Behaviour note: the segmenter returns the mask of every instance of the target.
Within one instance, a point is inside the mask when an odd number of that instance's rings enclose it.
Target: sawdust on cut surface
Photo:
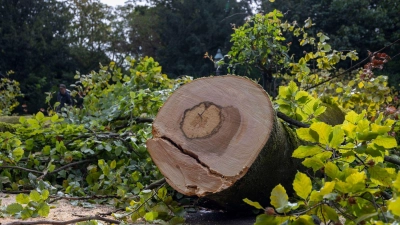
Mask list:
[[[98,213],[107,213],[116,209],[112,206],[102,205],[94,205],[93,203],[94,208],[87,208],[79,206],[74,206],[70,204],[70,201],[62,199],[50,204],[51,206],[50,212],[48,216],[44,218],[45,217],[30,218],[24,221],[32,221],[47,220],[62,221],[66,221],[79,218],[82,218],[82,216],[94,216]],[[0,193],[1,206],[6,206],[10,204],[15,203],[16,194],[8,194]],[[10,217],[6,218],[0,218],[0,225],[12,222],[22,221],[23,220]],[[105,218],[116,219],[111,216],[105,216]]]

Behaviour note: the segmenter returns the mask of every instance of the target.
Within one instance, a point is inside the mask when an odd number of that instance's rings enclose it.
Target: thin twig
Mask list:
[[[277,116],[286,122],[296,126],[298,127],[302,127],[307,128],[311,126],[308,124],[303,123],[297,120],[295,120],[286,115],[281,112],[278,111],[277,114]]]
[[[143,205],[147,204],[147,202],[157,194],[159,189],[166,184],[164,183],[160,186],[159,186],[157,190],[153,191],[153,194],[141,204],[133,211],[125,215],[128,216],[138,211]]]
[[[243,15],[241,14],[247,15],[251,15],[247,13],[236,13],[231,15],[227,17],[226,17],[219,22],[221,22],[231,17],[238,15]]]
[[[121,222],[117,220],[110,219],[102,217],[98,215],[94,216],[91,216],[64,221],[43,220],[37,221],[24,221],[26,222],[19,221],[2,224],[5,225],[31,225],[42,224],[61,225],[74,224],[74,223],[92,220],[98,220],[103,221],[109,223],[120,224]]]
[[[161,179],[156,181],[146,186],[144,189],[148,189],[152,190],[153,189],[161,186],[162,184],[163,186],[166,181],[165,178],[163,178]]]
[[[27,190],[13,191],[2,190],[1,192],[0,190],[0,192],[8,194],[15,194],[26,193],[30,193],[31,191],[32,190]]]
[[[112,211],[104,213],[98,213],[98,215],[103,216],[108,216],[113,214],[114,213],[124,210],[126,208],[120,208],[116,209]]]
[[[57,196],[50,196],[50,198],[55,198],[48,203],[52,203],[56,201],[61,199],[72,200],[86,200],[97,199],[112,198],[116,198],[119,196],[115,195],[92,195],[94,196],[80,197],[75,197]]]
[[[40,171],[28,169],[23,167],[15,166],[0,166],[0,168],[7,168],[14,169],[23,170],[29,172],[41,174],[43,174],[45,173]]]
[[[84,160],[76,162],[70,163],[59,168],[51,172],[45,173],[41,176],[37,178],[40,180],[47,176],[48,175],[56,173],[69,167],[75,166],[76,165],[83,164],[89,162],[91,162],[96,160],[98,159],[86,159],[88,160]]]

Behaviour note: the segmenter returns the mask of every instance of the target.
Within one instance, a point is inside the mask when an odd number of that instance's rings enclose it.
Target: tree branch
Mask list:
[[[24,222],[20,221],[13,222],[2,224],[5,225],[34,225],[38,224],[42,225],[42,224],[61,225],[74,224],[74,223],[92,220],[98,220],[103,221],[109,223],[120,224],[121,222],[117,220],[110,219],[102,217],[98,215],[94,216],[91,216],[64,221],[43,220],[37,221],[28,221]]]
[[[17,166],[0,166],[0,168],[7,168],[14,169],[23,170],[29,172],[41,174],[43,174],[45,173],[40,171],[34,170],[33,170]]]
[[[83,164],[89,162],[95,161],[97,159],[86,159],[88,160],[84,160],[76,162],[70,163],[59,168],[51,172],[47,173],[48,172],[43,173],[43,175],[37,178],[41,180],[42,179],[48,175],[55,173],[56,173],[69,167],[75,166],[76,165]]]
[[[55,198],[48,203],[52,203],[56,201],[61,199],[72,200],[85,200],[98,199],[111,198],[115,198],[119,196],[115,195],[103,195],[105,196],[99,195],[92,195],[94,196],[82,197],[74,197],[58,196],[50,196],[50,198]]]
[[[165,178],[163,178],[161,179],[156,181],[146,186],[144,189],[148,189],[153,190],[151,189],[157,188],[161,186],[166,182]]]
[[[298,127],[302,127],[307,128],[311,126],[308,124],[303,123],[299,121],[293,119],[286,115],[281,112],[278,111],[277,114],[278,117],[286,122]]]
[[[400,166],[400,160],[389,156],[384,156],[384,161],[392,163]]]

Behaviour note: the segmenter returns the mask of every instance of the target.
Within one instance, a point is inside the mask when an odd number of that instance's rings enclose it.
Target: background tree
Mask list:
[[[400,8],[399,2],[394,0],[377,1],[371,0],[337,0],[339,1],[325,0],[321,1],[313,0],[279,1],[256,0],[254,2],[258,4],[257,10],[260,12],[268,12],[275,8],[283,12],[287,21],[296,21],[301,24],[309,18],[316,25],[312,28],[314,34],[322,31],[330,37],[330,43],[334,49],[346,51],[347,50],[357,50],[361,59],[368,57],[368,51],[377,50],[377,46],[387,45],[399,39],[400,37],[400,23],[398,15]],[[390,74],[390,78],[392,82],[398,83],[400,75],[399,59],[400,45],[397,44],[388,49],[386,53],[392,56],[392,61],[388,63],[382,74]],[[291,48],[292,52],[298,58],[303,57],[303,51],[298,48]],[[297,38],[293,38],[292,41],[297,41]]]
[[[151,1],[155,8],[157,17],[160,18],[157,28],[157,32],[160,38],[161,45],[156,52],[156,57],[166,72],[171,76],[177,76],[186,74],[198,77],[212,74],[215,69],[213,64],[207,59],[203,58],[205,52],[216,53],[219,47],[223,53],[227,53],[230,46],[229,42],[232,31],[232,24],[242,25],[245,17],[251,14],[251,10],[247,1],[236,1],[222,0],[212,1],[208,0],[192,1],[183,1],[173,0],[171,1]]]
[[[66,6],[63,2],[52,0],[47,1],[43,0],[0,0],[0,72],[4,74],[11,70],[15,72],[13,76],[15,80],[20,82],[21,91],[26,95],[24,99],[28,104],[29,111],[37,111],[43,103],[42,93],[50,89],[61,80],[66,80],[75,69],[69,54],[68,48],[69,48],[66,34],[70,18]]]

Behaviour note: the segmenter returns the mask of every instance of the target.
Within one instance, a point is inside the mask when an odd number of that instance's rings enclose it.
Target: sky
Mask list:
[[[102,3],[109,5],[114,7],[118,5],[124,5],[124,2],[127,0],[101,0]]]
[[[126,0],[99,0],[103,3],[114,7],[118,5],[124,5],[125,1],[128,1]],[[136,2],[138,5],[142,5],[145,4],[145,0],[140,0],[142,1]]]

